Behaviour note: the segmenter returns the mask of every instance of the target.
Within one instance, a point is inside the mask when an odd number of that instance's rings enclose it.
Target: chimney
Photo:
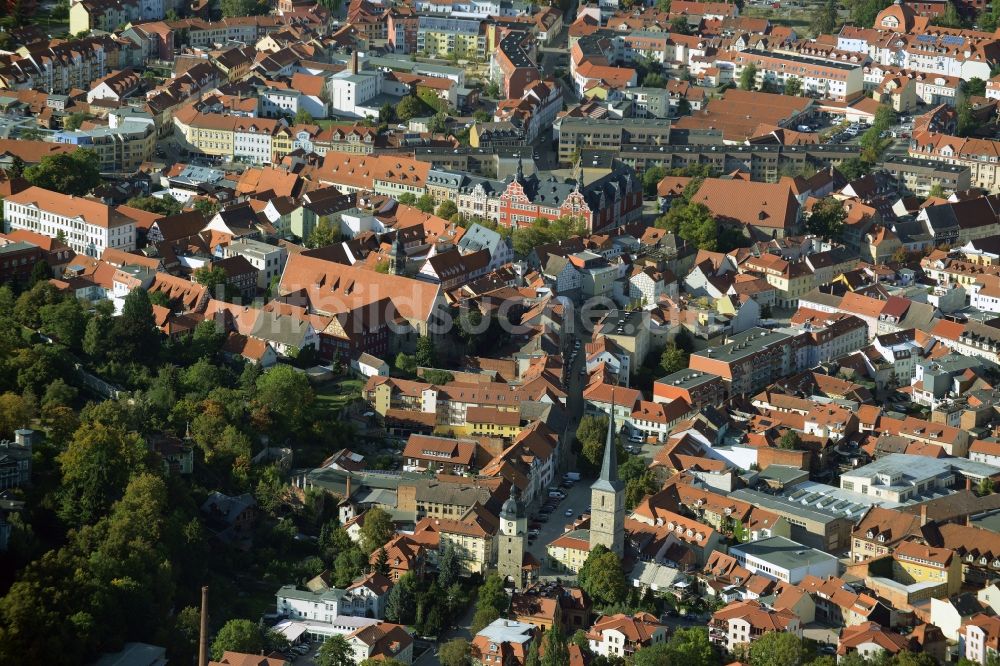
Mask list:
[[[968,490],[972,490],[972,482],[971,478],[967,477],[965,479],[965,489]]]
[[[927,509],[927,504],[922,504],[920,507],[920,516],[921,526],[925,526],[928,522]]]
[[[199,652],[198,666],[207,666],[208,660],[208,586],[202,586],[202,593],[200,621]]]
[[[348,471],[346,480],[345,501],[349,501],[351,496],[351,475]]]
[[[358,60],[358,55],[357,51],[353,51],[351,57],[351,62],[350,69],[352,75],[357,75],[359,67]]]

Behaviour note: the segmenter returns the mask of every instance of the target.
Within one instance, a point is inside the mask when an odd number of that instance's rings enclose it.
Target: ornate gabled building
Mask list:
[[[588,184],[584,180],[582,167],[578,164],[575,182],[566,182],[552,173],[540,172],[525,176],[519,161],[516,175],[506,183],[506,189],[499,194],[499,224],[515,228],[531,225],[539,217],[554,220],[565,215],[581,219],[589,232],[620,226],[636,219],[641,215],[642,199],[641,183],[633,170],[621,162],[613,161],[609,172]]]

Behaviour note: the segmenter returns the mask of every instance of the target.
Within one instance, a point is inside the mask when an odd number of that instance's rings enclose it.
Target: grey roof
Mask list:
[[[759,478],[773,480],[784,484],[793,482],[809,476],[808,472],[792,466],[776,464],[772,464],[760,471]]]
[[[815,565],[831,560],[836,561],[836,557],[818,550],[810,548],[799,543],[779,536],[775,536],[755,541],[736,545],[731,547],[730,552],[739,552],[763,560],[780,568],[790,570]]]
[[[501,618],[496,620],[492,623],[480,631],[477,635],[483,636],[492,642],[499,643],[526,643],[531,640],[534,630],[533,624],[524,623],[513,620]]]
[[[741,333],[730,337],[728,343],[714,348],[708,348],[695,354],[728,362],[734,362],[761,351],[774,344],[782,342],[790,338],[790,336],[776,331],[772,331],[762,328],[753,328]]]
[[[462,238],[458,241],[457,246],[462,249],[468,251],[475,251],[486,249],[492,252],[503,243],[503,239],[500,234],[477,223],[468,228]]]
[[[597,481],[591,486],[592,490],[597,490],[617,493],[623,489],[624,485],[618,476],[617,461],[617,438],[618,434],[614,426],[614,394],[612,390],[612,401],[601,471]]]
[[[691,389],[719,378],[719,376],[714,374],[695,370],[685,369],[671,374],[656,380],[656,383],[670,385],[685,389]]]
[[[812,507],[800,500],[778,495],[774,495],[750,489],[740,489],[729,493],[729,497],[746,502],[758,507],[784,514],[793,514],[821,524],[829,523],[843,518],[843,516],[831,509],[820,507]]]

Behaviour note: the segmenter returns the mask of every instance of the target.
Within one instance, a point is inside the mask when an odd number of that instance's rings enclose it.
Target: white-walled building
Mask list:
[[[4,232],[25,229],[54,238],[62,232],[66,242],[75,252],[99,258],[105,249],[112,248],[128,251],[134,250],[136,245],[135,221],[119,213],[116,208],[93,199],[54,192],[33,186],[4,199]]]
[[[732,546],[729,552],[741,566],[745,567],[752,573],[758,573],[777,580],[797,584],[808,575],[824,578],[839,575],[839,560],[834,556],[780,536],[768,538]]]

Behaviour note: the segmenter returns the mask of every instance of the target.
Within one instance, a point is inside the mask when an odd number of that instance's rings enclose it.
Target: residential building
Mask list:
[[[607,657],[629,658],[637,650],[667,641],[667,627],[659,622],[655,616],[648,613],[638,613],[633,616],[622,614],[608,615],[598,618],[587,634],[587,638],[591,652]]]
[[[802,629],[799,618],[792,611],[770,608],[755,600],[745,600],[732,603],[713,613],[709,626],[709,635],[711,642],[731,653],[739,646],[749,644],[758,639],[765,634],[774,631],[790,632],[801,639]]]

